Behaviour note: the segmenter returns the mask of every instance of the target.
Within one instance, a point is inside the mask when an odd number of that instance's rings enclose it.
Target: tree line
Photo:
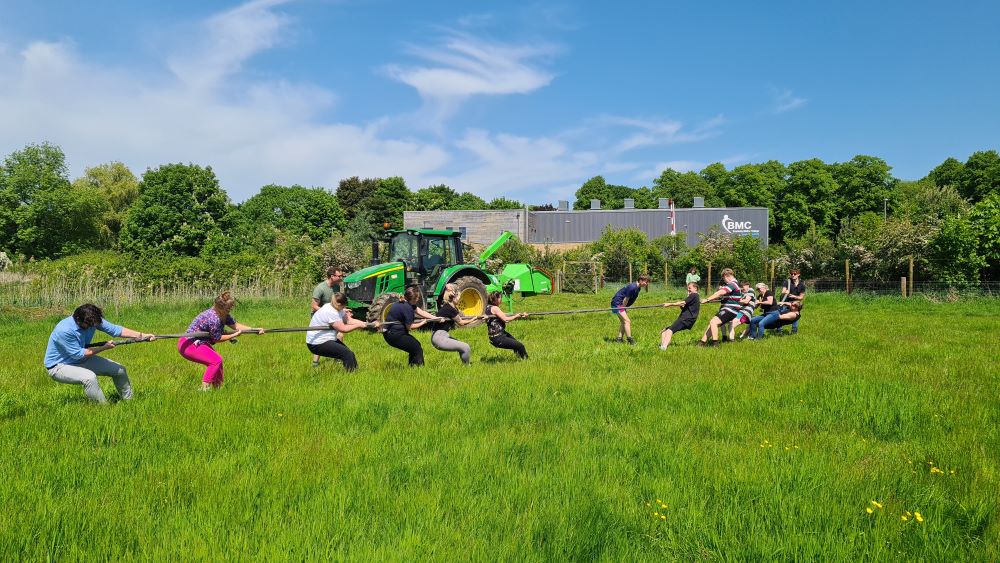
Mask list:
[[[502,197],[488,201],[442,184],[411,191],[402,177],[343,179],[336,188],[267,185],[243,203],[233,204],[210,167],[191,164],[166,164],[146,170],[139,178],[120,161],[88,168],[82,176],[70,181],[63,151],[57,146],[46,143],[29,145],[4,157],[0,172],[0,249],[21,262],[72,256],[85,252],[110,251],[134,259],[199,257],[209,261],[241,256],[269,269],[299,260],[295,253],[310,255],[315,263],[317,248],[336,259],[363,263],[368,234],[378,234],[385,226],[400,227],[404,210],[481,209],[521,209],[524,203]],[[574,209],[587,209],[595,198],[607,209],[623,208],[625,198],[633,198],[636,208],[655,208],[658,197],[672,198],[679,207],[692,206],[694,197],[704,197],[706,206],[762,206],[771,209],[769,257],[797,265],[809,276],[836,275],[848,259],[863,278],[890,279],[914,256],[920,275],[962,286],[1000,277],[1000,155],[994,150],[975,152],[963,162],[950,157],[918,181],[902,181],[891,175],[891,167],[879,157],[860,155],[839,164],[813,159],[786,164],[771,161],[728,168],[717,162],[696,173],[666,169],[648,188],[607,184],[601,175],[585,181],[577,191]],[[685,256],[695,261],[695,250],[707,256],[727,242],[706,232],[704,249],[681,249],[677,241],[662,241],[637,253],[659,253],[663,260]],[[532,209],[554,210],[548,203]]]

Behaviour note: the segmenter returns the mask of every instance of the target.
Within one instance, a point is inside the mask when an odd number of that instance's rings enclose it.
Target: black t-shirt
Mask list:
[[[773,291],[769,289],[763,295],[760,301],[761,302],[767,301],[768,296],[772,299],[772,303],[769,305],[764,305],[762,309],[764,313],[769,313],[778,310],[779,307],[778,300]]]
[[[806,290],[804,283],[800,278],[799,284],[793,284],[791,280],[786,280],[785,287],[789,288],[789,296],[800,296],[804,294]]]
[[[692,323],[696,321],[700,312],[700,296],[695,293],[689,293],[685,300],[680,314],[677,320],[679,322],[690,322]]]
[[[434,330],[439,330],[450,331],[454,328],[456,323],[453,319],[461,313],[451,304],[445,304],[438,309],[437,316],[447,319],[446,321],[442,321],[436,322]]]
[[[388,333],[400,334],[408,332],[409,326],[414,322],[415,310],[414,306],[406,302],[398,302],[392,304],[386,317],[386,321],[393,322],[393,324],[389,324],[386,329]]]

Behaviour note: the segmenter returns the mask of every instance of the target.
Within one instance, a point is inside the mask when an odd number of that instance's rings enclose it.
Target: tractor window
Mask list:
[[[389,262],[404,261],[408,264],[412,265],[416,264],[418,253],[418,238],[408,233],[397,233],[391,239],[390,243]]]
[[[425,265],[428,270],[437,265],[451,265],[457,263],[457,260],[454,247],[455,243],[454,238],[428,238],[428,255],[425,259]]]

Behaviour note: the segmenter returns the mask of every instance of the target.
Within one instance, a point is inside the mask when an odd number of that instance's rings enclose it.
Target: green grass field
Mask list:
[[[123,347],[105,354],[127,366],[137,395],[133,401],[100,407],[86,402],[80,387],[54,384],[40,365],[47,337],[60,312],[5,311],[0,346],[0,552],[4,559],[241,559],[473,560],[858,559],[997,560],[1000,556],[1000,421],[997,300],[972,300],[955,303],[817,295],[808,300],[799,335],[705,349],[693,346],[696,334],[681,333],[667,352],[657,350],[659,330],[677,316],[677,309],[635,311],[636,348],[607,342],[618,326],[611,313],[540,318],[512,323],[508,329],[525,343],[532,358],[524,363],[488,344],[484,326],[454,333],[473,345],[473,366],[464,368],[456,355],[436,351],[420,332],[428,366],[408,370],[405,354],[388,347],[379,336],[358,332],[346,336],[362,367],[351,375],[330,361],[313,370],[301,333],[242,337],[239,344],[217,346],[226,359],[226,386],[216,392],[197,393],[203,369],[179,357],[174,340]],[[105,311],[109,319],[143,331],[180,332],[205,303]],[[236,319],[257,326],[303,326],[309,318],[301,302],[250,301],[236,307]],[[524,300],[518,307],[535,311],[600,307],[611,298],[607,292],[594,296],[564,295]],[[680,292],[650,291],[638,305],[682,297]],[[707,305],[697,327],[702,330],[716,307]],[[109,378],[101,378],[107,394],[114,391]]]

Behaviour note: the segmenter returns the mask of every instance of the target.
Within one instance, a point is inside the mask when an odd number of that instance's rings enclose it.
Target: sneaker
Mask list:
[[[312,363],[312,367],[314,368],[318,368],[320,364],[319,361],[313,361]]]
[[[707,342],[705,341],[699,341],[696,345],[700,347],[704,347],[708,346]]]
[[[623,343],[624,341],[622,337],[617,337],[615,340],[616,343]]]
[[[708,345],[708,346],[713,347],[718,347],[720,344],[721,343],[717,340],[712,340]]]
[[[666,351],[668,348],[666,346],[662,346],[662,345],[658,348],[662,351]]]
[[[633,346],[635,345],[635,341],[632,337],[628,337],[627,341],[629,345]]]

